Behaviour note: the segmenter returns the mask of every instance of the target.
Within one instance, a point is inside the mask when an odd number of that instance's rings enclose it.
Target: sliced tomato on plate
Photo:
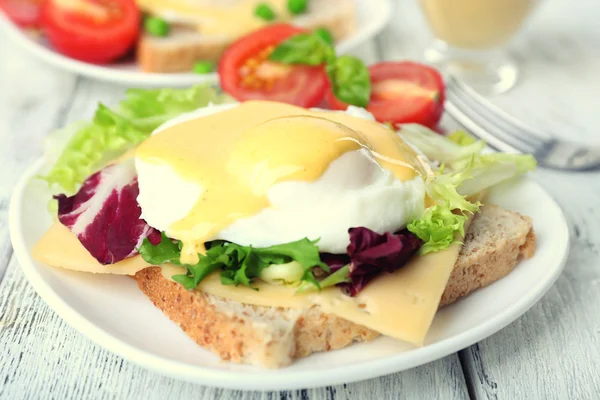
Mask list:
[[[370,101],[367,108],[379,122],[389,122],[394,124],[409,123],[418,123],[431,128],[435,128],[442,116],[445,97],[443,78],[437,70],[422,64],[411,62],[382,62],[369,67],[372,88]],[[330,90],[327,94],[327,100],[331,109],[344,110],[349,106],[336,98]]]
[[[323,66],[286,65],[268,60],[269,55],[279,43],[296,34],[307,31],[287,24],[274,24],[245,36],[234,43],[226,49],[220,60],[218,69],[221,88],[239,101],[258,99],[277,101],[293,104],[304,107],[313,107],[320,103],[329,84]]]
[[[26,28],[33,27],[37,27],[39,23],[40,11],[40,7],[42,0],[0,0],[0,8],[8,17],[11,20],[18,25]]]
[[[106,63],[114,60],[124,55],[132,48],[136,41],[139,33],[140,19],[140,12],[134,0],[45,0],[41,9],[41,25],[49,41],[56,50],[70,57],[87,62],[98,63]]]

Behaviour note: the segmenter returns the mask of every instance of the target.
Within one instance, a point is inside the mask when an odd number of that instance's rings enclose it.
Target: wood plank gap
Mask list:
[[[376,36],[374,41],[375,47],[375,52],[377,60],[377,62],[380,62],[384,60],[384,51],[382,41],[383,34],[381,33],[377,35]]]
[[[7,261],[3,264],[5,265],[0,265],[0,283],[2,283],[11,260],[14,254],[14,250],[12,246],[12,243],[10,243],[6,252],[5,257],[3,254],[3,259]],[[9,240],[10,242],[10,237]]]
[[[466,353],[467,349],[457,352],[461,368],[467,389],[467,392],[470,400],[477,400],[474,384],[473,385],[472,372],[468,365]]]
[[[60,107],[58,112],[53,124],[53,129],[59,129],[67,125],[67,117],[74,105],[82,80],[81,75],[75,75],[74,83],[66,101],[65,101],[64,105]]]
[[[477,343],[463,350],[458,353],[460,362],[470,398],[476,400],[484,399],[489,400],[498,400],[497,391],[498,385],[486,371],[484,365],[480,352],[479,343]]]

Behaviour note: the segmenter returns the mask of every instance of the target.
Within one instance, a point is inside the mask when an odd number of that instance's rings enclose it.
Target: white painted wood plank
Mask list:
[[[598,312],[600,308],[600,216],[600,173],[574,176],[561,176],[556,173],[545,172],[536,175],[538,179],[559,202],[570,222],[572,246],[565,270],[553,289],[531,310],[517,321],[497,334],[468,349],[463,357],[477,397],[484,399],[588,399],[597,398],[600,393],[600,316]]]
[[[7,216],[10,193],[18,177],[33,160],[39,151],[39,143],[48,130],[61,123],[65,105],[71,101],[69,95],[73,90],[76,79],[69,74],[49,69],[45,70],[22,56],[4,37],[0,35],[0,54],[2,54],[0,65],[0,139],[3,143],[0,147],[0,156],[2,171],[0,175],[0,282],[4,274],[5,268],[12,253],[8,233]]]

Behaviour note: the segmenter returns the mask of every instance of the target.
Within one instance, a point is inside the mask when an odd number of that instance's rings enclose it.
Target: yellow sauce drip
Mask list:
[[[258,17],[253,13],[258,4],[267,3],[275,13],[277,22],[289,21],[291,16],[287,8],[287,0],[175,0],[137,0],[137,3],[142,10],[151,14],[159,16],[176,23],[192,24],[197,26],[200,33],[208,35],[221,35],[236,38],[270,23]]]
[[[390,171],[398,180],[410,180],[423,171],[417,155],[392,131],[376,122],[358,118],[342,113],[312,111],[281,103],[262,101],[249,101],[232,109],[179,124],[151,137],[138,147],[136,156],[144,162],[170,166],[181,178],[199,185],[202,191],[199,199],[186,216],[169,227],[168,235],[183,242],[181,262],[194,264],[198,261],[198,253],[204,252],[204,243],[235,220],[255,215],[268,206],[267,192],[272,185],[284,181],[314,181],[323,174],[331,162],[347,152],[364,148],[370,150],[381,166]]]

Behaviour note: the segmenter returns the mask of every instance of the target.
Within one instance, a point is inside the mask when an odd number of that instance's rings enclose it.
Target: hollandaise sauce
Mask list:
[[[166,234],[183,242],[181,261],[185,263],[197,263],[199,253],[204,253],[204,243],[235,220],[254,215],[269,206],[268,191],[275,184],[286,181],[314,181],[321,177],[331,163],[346,152],[362,149],[370,152],[382,168],[388,170],[399,180],[406,181],[424,173],[419,156],[391,130],[376,122],[359,118],[343,113],[312,111],[281,103],[262,101],[249,101],[229,110],[179,124],[158,133],[141,144],[136,151],[136,157],[148,163],[168,166],[184,179],[201,187],[201,196],[185,217],[171,224]]]

